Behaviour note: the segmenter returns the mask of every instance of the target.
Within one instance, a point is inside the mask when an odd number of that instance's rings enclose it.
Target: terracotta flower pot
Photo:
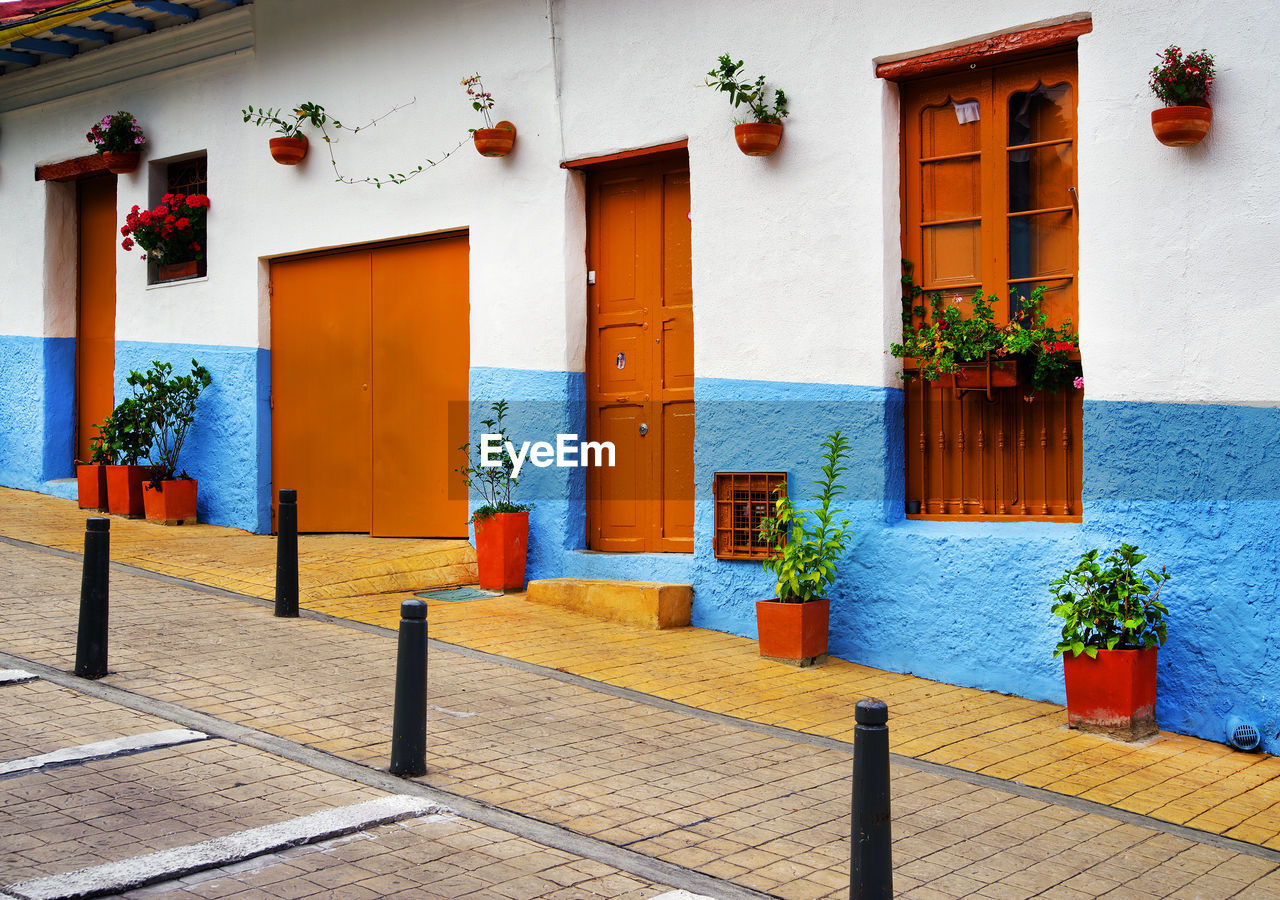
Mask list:
[[[138,167],[141,153],[137,151],[129,152],[106,152],[102,154],[107,170],[115,174],[126,174],[134,172]]]
[[[1068,720],[1070,727],[1086,731],[1106,734],[1128,740],[1136,740],[1156,733],[1157,647],[1138,650],[1099,650],[1096,659],[1084,654],[1076,656],[1069,652],[1063,654]]]
[[[269,139],[270,152],[274,160],[283,165],[298,165],[307,155],[309,143],[305,135],[296,135],[298,136],[278,137]]]
[[[827,654],[830,600],[823,598],[805,603],[786,603],[775,600],[757,601],[756,608],[760,657],[803,667],[817,664]]]
[[[157,277],[160,282],[179,280],[197,276],[199,272],[199,261],[193,260],[184,262],[158,265]]]
[[[197,481],[193,479],[163,480],[158,490],[146,481],[143,491],[146,520],[168,525],[195,524],[197,515]]]
[[[106,471],[108,510],[111,514],[135,518],[141,517],[144,513],[143,486],[149,467],[144,465],[110,465],[105,467]]]
[[[473,135],[473,141],[477,150],[482,156],[491,157],[501,157],[507,155],[512,149],[516,135],[516,129],[512,122],[506,121],[500,121],[492,129],[476,129]]]
[[[977,389],[981,390],[987,387],[987,373],[988,367],[986,363],[974,363],[970,364],[959,364],[957,372],[941,375],[937,382],[941,386],[958,388],[962,390]],[[1014,387],[1018,383],[1016,362],[1011,358],[1006,361],[993,361],[990,366],[992,388]]]
[[[1212,109],[1207,106],[1175,106],[1152,110],[1151,117],[1153,130],[1158,140],[1166,146],[1187,146],[1197,144],[1208,134],[1212,121]]]
[[[783,133],[783,126],[779,124],[763,123],[756,122],[735,125],[734,131],[736,141],[742,153],[751,156],[766,156],[771,154],[777,149]]]
[[[107,493],[106,466],[95,464],[76,465],[79,508],[105,511],[107,506]]]
[[[519,590],[524,588],[527,556],[528,522],[528,512],[501,513],[476,521],[475,529],[479,584],[480,588],[492,590]]]

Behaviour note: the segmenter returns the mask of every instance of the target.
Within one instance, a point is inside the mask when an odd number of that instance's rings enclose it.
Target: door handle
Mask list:
[[[646,423],[641,423],[638,430],[641,435],[646,435],[648,431],[648,427]]]

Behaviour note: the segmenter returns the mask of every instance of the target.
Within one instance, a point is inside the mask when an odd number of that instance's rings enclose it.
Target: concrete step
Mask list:
[[[621,581],[597,579],[557,578],[530,581],[527,588],[527,600],[560,607],[610,621],[656,629],[680,627],[691,624],[692,585],[641,581]]]

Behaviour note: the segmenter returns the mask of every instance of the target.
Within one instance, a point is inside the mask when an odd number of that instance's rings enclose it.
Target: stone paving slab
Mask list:
[[[783,898],[840,897],[847,889],[850,754],[847,749],[825,747],[676,709],[656,707],[471,655],[432,649],[428,773],[423,782]],[[394,649],[392,636],[319,621],[274,619],[268,608],[119,572],[112,577],[112,685],[183,705],[382,769],[387,763]],[[1059,804],[1046,795],[1029,808],[1025,797],[895,765],[893,786],[899,890],[908,896],[1018,895],[1019,890],[1077,891],[1069,882],[1107,862],[1105,833],[1132,826],[1141,853],[1181,840],[1167,859],[1174,870],[1200,869],[1163,895],[1172,895],[1198,879],[1197,891],[1221,888],[1218,880],[1262,890],[1274,887],[1276,859],[1253,857]],[[72,586],[79,586],[76,562],[0,543],[0,632],[39,661],[67,668],[74,655]],[[1114,885],[1133,892],[1145,885],[1136,871],[1128,880],[1109,876]],[[42,591],[41,616],[33,617],[22,598]],[[1043,862],[1033,886],[1020,885],[1028,868]],[[171,625],[190,622],[192,609],[199,610],[199,629]]]

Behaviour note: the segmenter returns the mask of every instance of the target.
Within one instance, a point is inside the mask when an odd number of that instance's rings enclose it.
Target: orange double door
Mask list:
[[[464,462],[469,370],[468,241],[465,235],[276,261],[271,264],[271,374],[273,509],[279,489],[297,489],[300,532],[366,532],[377,536],[464,537],[468,534],[466,489],[457,470]]]
[[[613,442],[617,459],[614,467],[587,469],[587,544],[592,550],[619,552],[693,552],[694,369],[691,270],[690,182],[687,156],[682,152],[639,163],[588,170],[588,270],[587,425],[590,440]]]

